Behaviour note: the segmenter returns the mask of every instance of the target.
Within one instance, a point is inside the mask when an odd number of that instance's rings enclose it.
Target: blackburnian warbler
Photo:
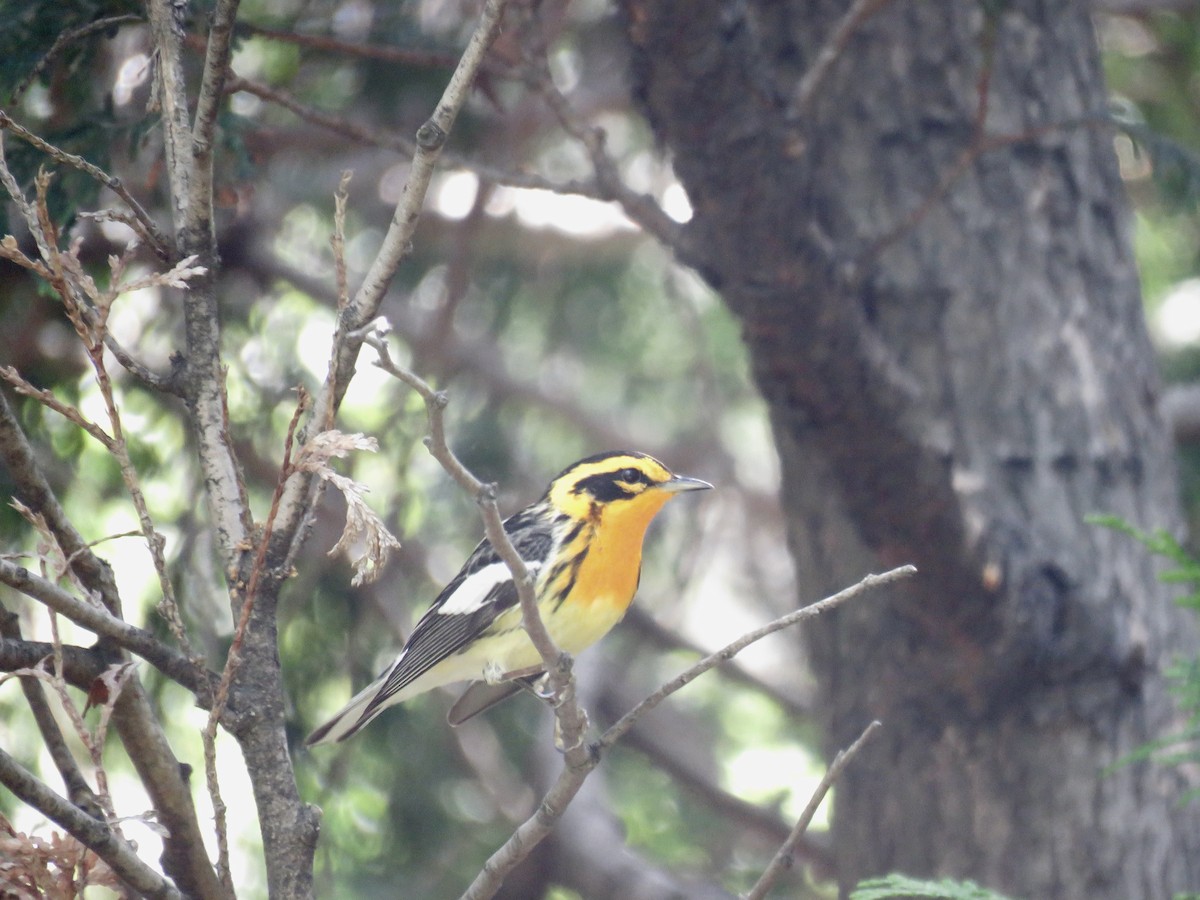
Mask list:
[[[625,613],[638,587],[643,539],[651,519],[677,493],[712,488],[707,482],[674,474],[654,458],[634,451],[602,453],[579,461],[557,476],[539,501],[505,520],[504,528],[533,577],[539,612],[557,647],[575,655],[607,634]],[[459,681],[477,681],[451,709],[449,720],[455,725],[513,693],[541,672],[541,658],[524,630],[517,592],[510,570],[485,538],[420,619],[396,659],[378,678],[306,739],[306,745],[340,741],[356,733],[386,708],[434,688]]]

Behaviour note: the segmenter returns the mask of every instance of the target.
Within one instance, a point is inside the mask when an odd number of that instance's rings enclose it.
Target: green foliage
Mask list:
[[[1189,553],[1171,534],[1161,529],[1146,533],[1117,516],[1096,514],[1085,517],[1088,523],[1112,529],[1135,539],[1154,555],[1168,559],[1175,567],[1161,572],[1158,577],[1165,583],[1191,585],[1192,591],[1177,599],[1181,606],[1200,611],[1200,561]]]
[[[891,874],[885,877],[863,880],[850,894],[851,900],[1007,900],[1004,896],[977,885],[970,881],[958,881],[947,879],[935,881],[912,878],[901,874]]]
[[[0,6],[4,28],[0,30],[0,90],[6,102],[14,90],[25,81],[36,65],[51,49],[61,34],[98,20],[120,15],[141,13],[141,5],[134,0],[59,0],[55,2],[16,0],[5,0]],[[66,44],[61,53],[61,63],[70,72],[86,65],[95,46],[86,42]]]
[[[1166,671],[1182,711],[1188,716],[1182,731],[1147,743],[1120,761],[1118,766],[1151,759],[1166,766],[1200,761],[1200,658],[1177,659]],[[1087,518],[1089,523],[1113,529],[1138,541],[1153,554],[1171,561],[1174,567],[1159,573],[1160,580],[1169,583],[1187,585],[1191,590],[1176,600],[1180,605],[1200,614],[1200,560],[1187,551],[1176,539],[1164,530],[1145,532],[1118,517],[1109,515],[1094,515]],[[1189,801],[1200,797],[1200,791],[1192,790],[1181,799]]]

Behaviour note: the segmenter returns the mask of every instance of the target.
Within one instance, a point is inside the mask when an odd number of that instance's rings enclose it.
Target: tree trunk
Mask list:
[[[1115,513],[1144,528],[1178,527],[1172,448],[1157,409],[1159,386],[1142,316],[1123,197],[1105,118],[1106,98],[1087,6],[1081,2],[750,2],[624,0],[637,90],[658,136],[669,147],[694,208],[684,253],[741,317],[757,382],[769,404],[782,463],[791,540],[807,601],[884,566],[913,561],[922,575],[883,603],[862,603],[810,632],[809,650],[823,691],[829,751],[845,745],[874,717],[886,725],[881,737],[850,768],[838,786],[834,830],[841,885],[889,871],[971,878],[996,889],[1031,898],[1158,898],[1200,883],[1200,805],[1180,806],[1180,775],[1153,764],[1105,768],[1172,725],[1162,668],[1174,652],[1198,647],[1194,633],[1155,579],[1155,565],[1132,540],[1082,521],[1089,512]]]

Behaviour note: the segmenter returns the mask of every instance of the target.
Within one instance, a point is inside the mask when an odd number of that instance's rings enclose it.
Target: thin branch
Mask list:
[[[561,817],[589,774],[599,763],[601,753],[622,738],[639,718],[677,690],[754,642],[784,628],[833,609],[871,589],[889,584],[917,572],[913,566],[903,566],[879,575],[869,575],[857,584],[748,633],[718,652],[704,659],[642,701],[605,732],[601,739],[592,745],[582,759],[568,755],[560,775],[545,795],[536,812],[516,829],[510,837],[488,860],[460,900],[487,900],[496,893],[507,874],[515,868],[552,829]]]
[[[172,882],[143,862],[129,844],[115,833],[109,825],[90,816],[51,790],[6,752],[0,748],[0,782],[19,799],[55,822],[104,860],[122,880],[144,897],[166,900],[182,900],[183,896]]]
[[[338,407],[348,385],[362,341],[349,336],[376,317],[384,295],[400,263],[411,253],[412,241],[430,183],[451,130],[470,93],[471,88],[488,48],[498,32],[507,0],[487,0],[479,22],[433,114],[416,132],[416,146],[408,179],[378,253],[368,269],[358,290],[339,318],[339,332],[343,338],[332,392],[322,391],[314,404],[313,421],[326,421],[326,406]]]
[[[251,24],[239,24],[238,31],[320,51],[422,68],[454,69],[460,57],[451,53],[373,44],[354,43],[323,35],[312,35],[281,31]],[[512,76],[503,64],[485,60],[480,69],[492,75]]]
[[[778,808],[754,803],[732,794],[721,783],[720,771],[712,766],[708,734],[712,724],[678,705],[661,710],[643,720],[623,738],[623,746],[641,753],[655,768],[664,772],[688,794],[696,798],[732,829],[737,830],[743,838],[749,837],[772,846],[778,846],[789,834],[792,823],[784,821]],[[613,679],[601,685],[602,694],[598,713],[608,721],[614,720],[645,695],[622,679]],[[798,846],[798,856],[824,872],[833,872],[832,856],[826,841],[807,838]],[[720,670],[723,675],[730,662]]]
[[[862,594],[916,574],[916,567],[905,565],[880,574],[869,574],[859,582],[827,598],[794,611],[744,635],[698,662],[648,696],[608,729],[597,744],[602,748],[609,748],[624,736],[636,721],[668,697],[707,671],[731,658],[748,646],[771,634],[828,611]]]
[[[534,814],[520,825],[502,846],[491,855],[460,900],[488,900],[496,894],[505,878],[551,831],[599,761],[599,755],[589,753],[582,763],[573,765],[568,759],[558,778],[546,793]]]
[[[854,0],[815,55],[811,64],[798,81],[786,111],[786,120],[795,121],[806,115],[819,87],[836,61],[841,57],[849,40],[865,21],[882,10],[892,0]]]
[[[195,664],[191,659],[161,641],[151,633],[114,616],[102,607],[79,599],[53,582],[7,560],[0,559],[0,582],[34,599],[79,625],[145,659],[167,676],[196,694],[199,702],[205,706],[211,705],[216,676]]]
[[[390,150],[408,156],[415,155],[417,145],[411,138],[395,133],[356,123],[306,104],[284,90],[242,77],[230,71],[225,84],[226,93],[247,93],[288,110],[304,121],[332,132],[355,142]]]
[[[39,78],[58,54],[70,43],[82,40],[95,34],[117,28],[122,25],[145,21],[139,15],[125,14],[100,19],[60,33],[50,48],[38,61],[25,77],[18,83],[9,96],[8,104],[15,106],[29,87]]]
[[[720,671],[722,676],[750,688],[768,698],[782,709],[789,718],[803,719],[811,717],[814,712],[813,705],[804,699],[800,699],[762,679],[759,675],[734,660]],[[665,651],[684,650],[702,657],[708,655],[708,649],[674,629],[668,628],[643,609],[634,605],[623,620],[624,627],[633,627],[645,638]]]
[[[24,379],[16,369],[11,367],[0,367],[0,378],[10,384],[17,393],[35,400],[63,417],[93,437],[110,452],[114,451],[115,442],[113,437],[97,424],[89,420],[76,408],[59,400],[51,391],[37,388]]]
[[[751,890],[745,894],[743,900],[762,900],[784,872],[792,868],[796,849],[823,799],[849,763],[865,744],[881,726],[880,721],[872,721],[856,740],[845,750],[839,751],[812,795],[791,832]]]
[[[110,175],[80,156],[69,153],[51,144],[14,121],[6,112],[0,109],[0,128],[8,131],[60,163],[81,171],[113,192],[127,205],[133,217],[129,222],[139,236],[161,259],[168,260],[172,257],[170,242],[142,205],[131,194],[120,179]]]
[[[526,81],[545,101],[567,134],[582,144],[590,159],[595,175],[595,181],[605,199],[615,201],[629,218],[664,245],[676,251],[681,258],[690,258],[681,225],[670,217],[651,196],[634,191],[625,183],[616,164],[607,152],[605,130],[580,121],[567,99],[554,83],[549,66],[548,48],[543,33],[541,20],[533,4],[523,8],[522,48],[526,63]]]
[[[53,276],[51,272],[40,262],[32,259],[20,251],[16,239],[11,235],[5,235],[0,242],[0,257],[8,260],[32,272],[43,280],[50,281]]]
[[[42,686],[38,680],[31,678],[21,678],[21,686],[43,741],[62,779],[71,803],[97,818],[102,817],[103,809],[79,767],[65,740],[47,700]],[[6,645],[11,642],[24,643],[19,622],[19,616],[0,607],[0,634]],[[65,678],[64,652],[66,648],[59,646],[49,648],[50,652],[57,654],[56,665],[59,676]],[[33,668],[29,664],[18,668]],[[43,654],[40,659],[45,659],[48,654]]]
[[[197,95],[195,116],[192,131],[192,152],[193,166],[188,205],[192,225],[201,228],[207,226],[209,242],[215,242],[212,236],[214,143],[218,113],[224,98],[224,83],[229,70],[234,30],[240,0],[218,0],[212,14],[200,87]]]
[[[416,143],[405,135],[364,125],[305,104],[287,92],[231,73],[226,83],[226,92],[245,92],[288,110],[304,121],[354,142],[389,150],[408,156],[416,154]],[[473,159],[447,148],[442,152],[441,161],[446,167],[463,169],[475,173],[481,180],[514,188],[543,190],[558,194],[581,196],[602,201],[613,198],[593,180],[557,181],[534,173],[509,170]]]
[[[103,336],[105,346],[113,355],[122,367],[148,388],[181,397],[181,391],[173,375],[162,375],[154,371],[138,360],[106,329]]]

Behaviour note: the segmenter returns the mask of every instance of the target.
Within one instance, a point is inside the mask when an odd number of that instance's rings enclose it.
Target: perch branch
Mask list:
[[[699,676],[763,637],[834,608],[870,590],[914,574],[916,570],[911,566],[903,566],[880,575],[869,575],[857,584],[752,631],[698,663],[645,699],[605,732],[601,739],[590,747],[581,759],[568,756],[559,776],[547,792],[535,813],[518,827],[504,844],[490,857],[460,900],[487,900],[495,895],[504,879],[549,833],[561,817],[591,771],[598,765],[601,752],[619,741],[638,719],[668,696]]]

